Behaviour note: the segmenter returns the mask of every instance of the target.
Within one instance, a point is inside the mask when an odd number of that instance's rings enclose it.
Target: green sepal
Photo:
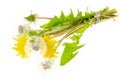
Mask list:
[[[30,15],[24,18],[29,22],[32,23],[33,21],[34,23],[36,19],[35,14],[34,15]]]

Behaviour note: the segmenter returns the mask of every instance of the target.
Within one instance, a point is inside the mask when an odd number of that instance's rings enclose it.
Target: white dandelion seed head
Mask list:
[[[38,36],[34,36],[30,37],[31,38],[27,41],[29,41],[29,44],[32,50],[37,52],[41,54],[43,56],[47,49],[46,44],[42,37]]]
[[[41,61],[41,65],[40,65],[43,70],[46,70],[51,69],[52,66],[54,61],[53,59],[45,59],[42,63]]]

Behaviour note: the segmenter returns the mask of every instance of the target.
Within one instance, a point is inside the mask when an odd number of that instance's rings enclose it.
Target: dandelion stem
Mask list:
[[[38,17],[38,19],[46,19],[51,20],[53,18],[47,17]]]

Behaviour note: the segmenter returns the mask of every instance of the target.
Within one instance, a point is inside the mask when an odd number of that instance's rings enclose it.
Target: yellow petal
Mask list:
[[[44,35],[43,38],[46,43],[46,45],[47,49],[45,54],[44,55],[45,58],[56,58],[56,57],[57,51],[56,53],[57,45],[56,47],[57,42],[54,38],[49,36],[50,35]]]
[[[25,53],[25,48],[24,48],[27,40],[27,36],[26,35],[22,35],[18,38],[18,42],[14,45],[16,46],[12,48],[18,52],[17,56],[20,56],[22,58],[28,58],[28,56],[26,52]]]

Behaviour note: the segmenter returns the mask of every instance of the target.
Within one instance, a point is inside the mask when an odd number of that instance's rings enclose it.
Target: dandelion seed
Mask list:
[[[53,59],[48,59],[50,60],[45,60],[45,61],[41,63],[43,69],[45,70],[50,69],[54,61]]]

